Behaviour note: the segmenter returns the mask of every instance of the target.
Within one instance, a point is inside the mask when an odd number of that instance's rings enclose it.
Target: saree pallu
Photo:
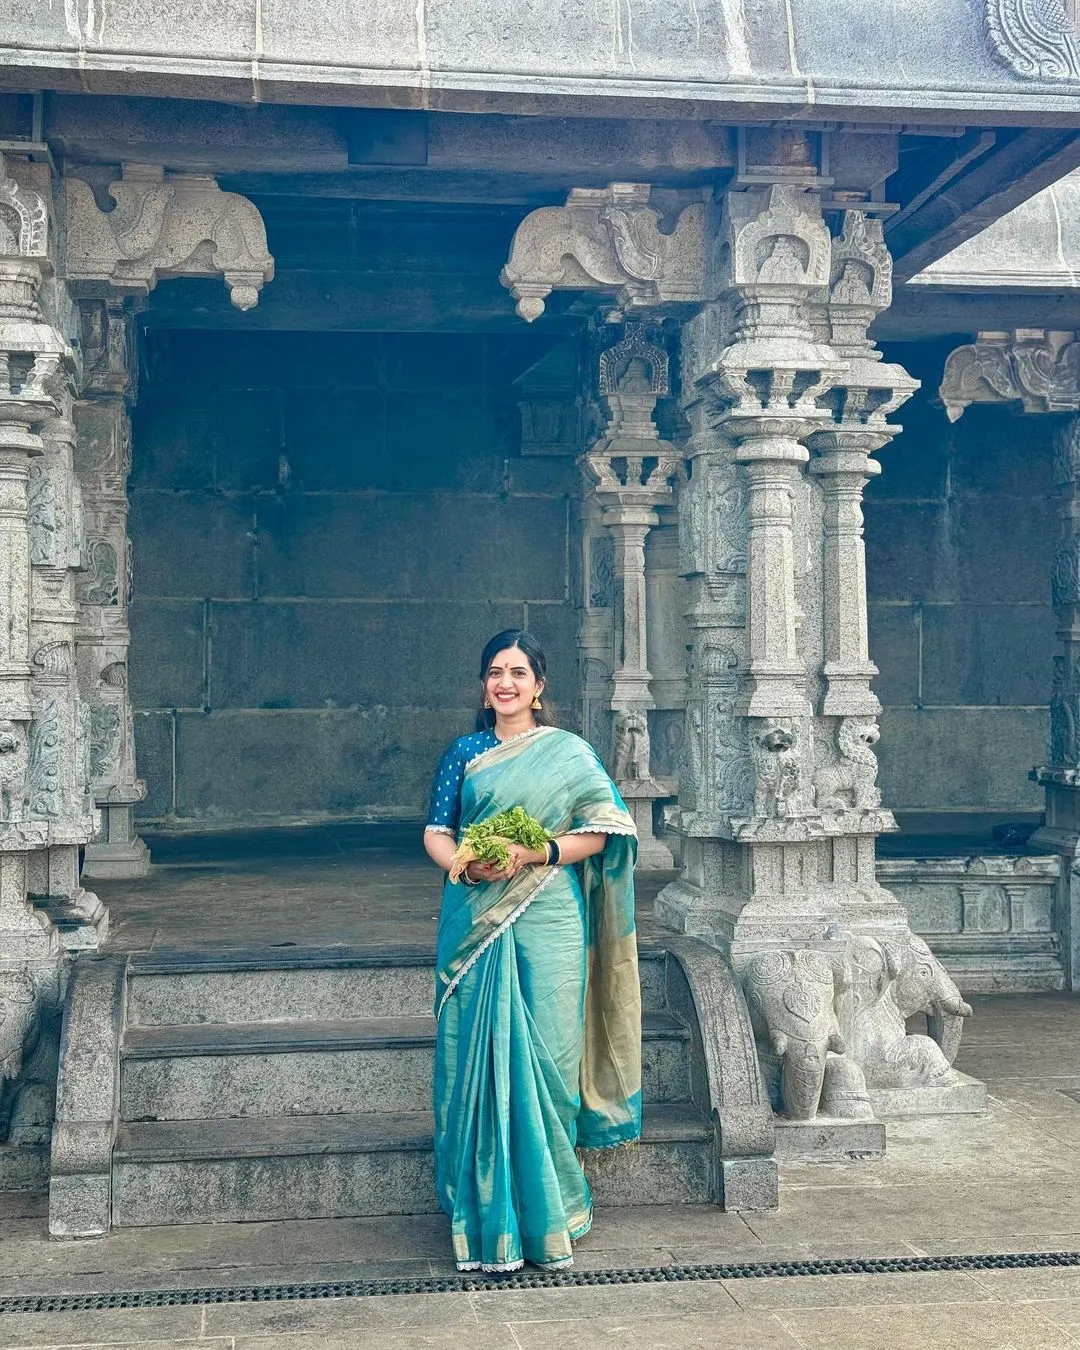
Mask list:
[[[518,804],[555,835],[591,831],[609,834],[605,850],[576,866],[528,867],[507,883],[445,886],[438,935],[436,1013],[438,1020],[434,1087],[436,1182],[441,1206],[450,1217],[458,1268],[513,1269],[527,1261],[553,1267],[572,1260],[571,1241],[589,1230],[592,1214],[591,1196],[575,1150],[613,1147],[638,1138],[641,1118],[640,1009],[633,885],[636,838],[632,819],[591,747],[577,736],[554,728],[537,728],[479,755],[468,767],[462,787],[460,829]]]

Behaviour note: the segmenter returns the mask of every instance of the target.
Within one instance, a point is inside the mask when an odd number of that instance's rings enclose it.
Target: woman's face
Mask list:
[[[520,649],[513,647],[501,651],[494,656],[487,670],[484,682],[484,693],[487,700],[496,712],[506,717],[511,717],[530,708],[535,697],[543,688],[542,682],[537,681],[527,657]]]

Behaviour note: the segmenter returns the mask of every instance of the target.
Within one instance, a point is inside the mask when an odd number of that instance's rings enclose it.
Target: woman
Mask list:
[[[475,733],[460,738],[444,753],[435,777],[424,843],[437,865],[449,871],[460,830],[519,804],[555,837],[541,853],[511,843],[509,867],[471,861],[459,883],[445,882],[438,936],[436,1010],[438,1021],[434,1086],[436,1181],[441,1205],[450,1217],[458,1269],[514,1270],[526,1261],[549,1268],[572,1263],[571,1243],[591,1227],[591,1195],[575,1149],[612,1147],[636,1139],[640,1132],[640,1006],[633,891],[636,838],[633,821],[589,744],[554,725],[542,701],[547,663],[538,642],[524,630],[507,630],[490,639],[479,666],[484,701]]]

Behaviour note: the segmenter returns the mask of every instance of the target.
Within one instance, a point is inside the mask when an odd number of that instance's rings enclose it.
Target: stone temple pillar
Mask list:
[[[668,393],[668,356],[663,346],[649,338],[641,324],[630,324],[624,337],[600,356],[599,389],[609,415],[604,435],[587,452],[583,461],[593,484],[592,494],[601,522],[612,538],[615,655],[610,702],[612,721],[611,767],[615,781],[638,826],[638,857],[641,868],[663,870],[672,867],[671,851],[655,836],[653,804],[668,792],[652,775],[648,711],[654,706],[648,666],[648,604],[644,540],[659,520],[658,508],[672,499],[671,481],[678,468],[678,454],[670,444],[659,439],[653,416],[658,397]]]
[[[133,312],[164,276],[222,277],[235,307],[245,311],[257,305],[261,287],[272,278],[274,269],[261,216],[253,203],[238,194],[225,192],[207,175],[168,172],[162,165],[128,163],[108,189],[116,209],[103,212],[77,165],[70,165],[64,181],[67,228],[66,281],[79,301],[84,359],[81,396],[75,410],[77,431],[76,460],[86,510],[85,573],[77,589],[81,610],[77,644],[79,679],[90,706],[89,755],[95,802],[101,813],[101,831],[86,851],[83,876],[101,878],[139,877],[149,869],[149,852],[134,829],[134,808],[146,790],[136,774],[132,711],[128,689],[129,607],[132,589],[131,553],[127,530],[127,478],[131,462],[130,407],[134,397]]]
[[[19,1106],[24,1053],[46,1009],[58,1006],[65,977],[64,946],[94,946],[104,934],[106,915],[96,898],[78,888],[77,853],[92,831],[85,758],[85,713],[74,682],[72,582],[79,560],[80,502],[71,467],[71,400],[75,361],[64,334],[69,329],[70,305],[65,288],[52,278],[51,184],[48,166],[0,159],[0,613],[0,951],[0,1177],[11,1167],[21,1176]]]
[[[599,289],[613,294],[624,315],[665,312],[682,320],[682,397],[691,432],[679,505],[680,567],[687,584],[690,651],[679,797],[682,873],[656,900],[657,918],[715,948],[742,980],[774,1106],[785,1113],[797,1157],[827,1145],[843,1152],[883,1150],[884,1130],[875,1116],[984,1110],[985,1089],[951,1068],[969,1008],[945,971],[910,928],[903,905],[876,881],[875,839],[894,824],[876,789],[877,701],[870,686],[860,494],[877,467],[869,457],[895,433],[886,418],[917,386],[900,368],[882,363],[866,336],[868,323],[891,298],[891,266],[879,222],[844,199],[841,234],[834,240],[821,211],[820,143],[809,133],[765,133],[734,190],[717,200],[689,203],[665,231],[646,188],[631,183],[572,193],[564,207],[536,210],[519,226],[503,276],[524,319],[536,319],[552,289]],[[658,506],[623,505],[652,484],[635,470],[620,402],[598,459],[596,493],[605,513],[623,511],[623,574],[636,573],[639,542]],[[907,1036],[906,1018],[925,1011],[932,1036]],[[636,664],[624,686],[638,695],[645,681]]]
[[[904,908],[875,877],[875,836],[894,825],[876,787],[877,700],[869,687],[861,487],[879,468],[867,457],[896,433],[885,419],[917,386],[900,368],[883,364],[865,336],[868,323],[889,300],[891,267],[878,222],[848,210],[839,239],[832,240],[812,186],[782,181],[728,193],[719,220],[715,295],[684,331],[684,373],[692,466],[681,517],[683,565],[691,590],[692,654],[680,802],[684,872],[656,901],[660,919],[724,951],[742,976],[775,1104],[794,1123],[830,1117],[872,1125],[874,1115],[981,1110],[986,1093],[950,1067],[967,1006],[940,964],[909,928]],[[928,1012],[937,1038],[906,1036],[905,1018],[920,1009]]]
[[[1031,770],[1030,777],[1045,790],[1045,824],[1031,837],[1031,844],[1059,854],[1063,858],[1057,905],[1057,927],[1061,935],[1064,972],[1069,988],[1080,989],[1080,415],[1080,342],[1074,332],[1029,330],[979,333],[973,343],[956,348],[947,359],[939,392],[951,421],[957,420],[971,403],[1020,403],[1026,413],[1063,414],[1055,430],[1054,477],[1060,503],[1060,533],[1050,578],[1059,649],[1054,659],[1050,695],[1049,762]]]
[[[149,850],[134,829],[134,807],[145,796],[145,785],[136,775],[132,708],[128,691],[129,613],[132,579],[128,530],[127,479],[131,463],[130,409],[135,385],[131,315],[121,303],[85,301],[80,305],[84,356],[82,396],[75,408],[78,435],[76,461],[85,504],[87,569],[77,589],[82,612],[78,636],[79,673],[90,707],[89,757],[95,802],[101,814],[101,829],[84,854],[83,876],[99,878],[135,878],[146,874],[150,866]]]

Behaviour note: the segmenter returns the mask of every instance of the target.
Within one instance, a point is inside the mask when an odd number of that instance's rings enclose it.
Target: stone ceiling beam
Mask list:
[[[886,241],[893,256],[896,280],[904,282],[969,239],[1031,197],[1080,166],[1080,137],[1075,130],[1044,127],[998,131],[994,148],[970,161],[963,171],[927,198],[918,208],[885,224]]]

